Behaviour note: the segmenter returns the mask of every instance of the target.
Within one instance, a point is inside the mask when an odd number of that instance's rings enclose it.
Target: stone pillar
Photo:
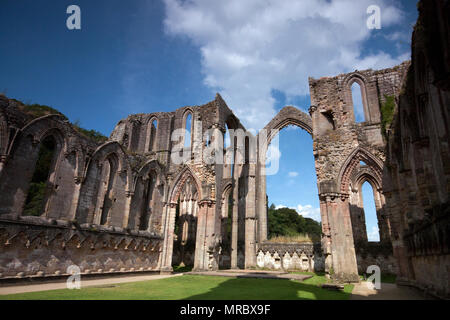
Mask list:
[[[124,228],[128,228],[130,210],[131,208],[131,201],[134,194],[134,192],[130,191],[126,191],[126,197],[125,208],[122,223],[122,227]],[[147,230],[150,228],[150,224],[147,224]],[[146,203],[146,211],[147,209],[148,203],[147,205]],[[146,218],[149,219],[149,217]]]
[[[173,246],[174,234],[174,229],[176,210],[176,203],[169,203],[164,206],[165,211],[164,228],[164,238],[162,256],[162,260],[160,269],[162,273],[168,272],[173,272],[172,263]]]
[[[330,231],[332,269],[330,271],[331,278],[337,281],[344,282],[358,282],[359,280],[355,250],[351,223],[348,196],[343,194],[330,194],[326,196],[328,220]]]
[[[71,205],[70,212],[68,216],[70,220],[75,220],[76,218],[76,213],[77,211],[80,194],[82,178],[80,177],[75,177],[74,179],[75,187],[74,191]]]
[[[387,217],[383,208],[384,203],[383,196],[381,193],[381,189],[376,189],[378,190],[373,189],[374,195],[374,199],[376,210],[377,217],[378,221],[379,232],[380,238],[380,242],[385,242],[389,243],[390,241],[390,234],[391,234],[389,226]]]
[[[326,277],[330,279],[330,270],[332,269],[331,244],[331,236],[329,224],[328,217],[331,212],[331,208],[328,207],[329,199],[323,198],[320,203],[320,207],[322,226],[322,234],[321,245],[325,260],[324,264]]]
[[[197,218],[197,225],[196,244],[194,266],[194,271],[199,271],[218,270],[218,243],[216,243],[215,230],[216,226],[215,207],[215,202],[210,200],[203,200],[199,202],[199,210]]]
[[[238,221],[239,215],[239,211],[238,207],[239,203],[239,186],[238,181],[240,173],[240,169],[241,165],[234,163],[235,168],[234,169],[232,196],[233,200],[232,201],[232,229],[231,234],[232,232],[231,241],[231,269],[236,269],[238,265],[238,229],[239,225]]]
[[[258,233],[259,240],[259,244],[267,240],[267,205],[266,200],[267,202],[266,188],[265,163],[259,163],[260,170],[259,173],[258,196],[258,220],[259,234]]]
[[[249,173],[247,179],[247,193],[246,197],[245,220],[245,268],[256,267],[256,226],[256,196],[255,173],[256,169],[254,164],[249,164]]]

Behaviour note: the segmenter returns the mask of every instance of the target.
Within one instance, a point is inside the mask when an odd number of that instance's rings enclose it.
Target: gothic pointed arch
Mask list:
[[[76,217],[82,223],[97,223],[120,227],[123,226],[127,200],[126,199],[129,195],[129,188],[131,180],[131,169],[127,155],[120,144],[114,141],[103,144],[96,149],[86,167],[81,188]]]
[[[43,193],[44,206],[33,214],[44,215],[51,218],[62,218],[70,211],[71,203],[64,200],[65,194],[73,194],[74,184],[60,184],[59,181],[64,177],[71,174],[75,175],[76,154],[69,152],[70,138],[72,134],[76,134],[71,126],[67,126],[65,118],[59,115],[48,115],[32,120],[15,134],[7,151],[10,159],[4,167],[0,181],[0,191],[2,195],[0,202],[0,213],[11,213],[18,215],[22,213],[26,199],[30,197],[30,188],[38,161],[41,155],[43,141],[51,139],[54,146],[48,155],[50,158],[45,162],[48,166],[48,178],[40,178],[40,184],[45,183],[46,190],[39,189],[39,194]]]
[[[265,126],[262,133],[267,135],[267,141],[266,145],[268,146],[273,138],[275,137],[278,131],[289,125],[294,125],[299,127],[303,129],[312,135],[313,131],[313,127],[311,117],[302,111],[292,106],[286,106]]]
[[[128,221],[128,228],[133,229],[160,231],[155,225],[155,221],[160,221],[162,218],[164,193],[166,177],[165,176],[162,168],[158,161],[153,159],[146,162],[139,170],[134,179],[131,194],[132,196]]]
[[[371,152],[366,149],[362,147],[358,147],[348,156],[346,160],[342,166],[338,176],[338,187],[341,193],[347,194],[348,192],[354,170],[358,168],[361,161],[365,162],[368,168],[377,181],[379,181],[379,185],[381,185],[382,177],[382,171],[383,165],[381,160],[374,156]]]

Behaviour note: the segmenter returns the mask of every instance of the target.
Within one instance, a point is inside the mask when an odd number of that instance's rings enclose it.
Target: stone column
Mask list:
[[[76,218],[76,213],[77,211],[80,194],[82,178],[80,177],[75,177],[74,180],[75,186],[72,200],[71,205],[70,212],[68,216],[70,220],[75,220]]]
[[[199,210],[197,218],[197,225],[196,244],[194,266],[194,271],[218,270],[218,252],[217,243],[215,243],[215,229],[216,225],[215,218],[215,202],[210,200],[203,200],[199,202]]]
[[[174,237],[174,230],[176,210],[176,203],[172,203],[165,205],[165,213],[166,211],[164,222],[164,239],[163,246],[161,267],[160,269],[162,273],[171,272],[173,271],[172,266],[173,243]]]
[[[199,209],[197,215],[197,221],[196,242],[195,249],[194,266],[193,271],[205,271],[205,265],[204,263],[206,250],[205,246],[206,230],[206,222],[208,206],[206,201],[199,201]]]
[[[238,190],[238,185],[234,179],[233,186],[233,191],[232,189],[233,194],[232,207],[233,205],[232,212],[232,220],[231,241],[231,269],[237,269],[238,245]]]
[[[330,276],[337,281],[348,282],[358,282],[359,280],[355,250],[351,223],[348,196],[343,194],[330,194],[326,196],[327,206],[328,220],[330,231],[332,270],[330,270]]]
[[[258,197],[258,216],[259,238],[259,244],[267,240],[267,205],[266,186],[265,163],[259,163],[260,170],[259,173]]]
[[[332,267],[331,246],[331,236],[328,218],[330,212],[329,211],[328,203],[331,202],[326,197],[321,198],[320,207],[322,226],[322,236],[321,241],[322,251],[325,259],[324,264],[326,277],[329,278],[330,276],[330,271]]]
[[[131,201],[134,194],[134,192],[130,191],[126,191],[126,198],[125,209],[123,217],[122,226],[124,228],[128,228],[130,210],[131,208]],[[147,231],[149,229],[150,225],[148,223],[147,227]],[[147,209],[147,203],[146,205],[146,211]],[[147,219],[149,218],[148,216]]]
[[[245,268],[256,267],[256,226],[256,196],[255,173],[256,169],[254,164],[252,163],[248,165],[249,167],[249,173],[247,179],[247,185],[246,205],[245,212]]]

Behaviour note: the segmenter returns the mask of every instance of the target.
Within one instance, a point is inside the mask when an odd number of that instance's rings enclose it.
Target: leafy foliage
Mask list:
[[[75,129],[82,134],[98,143],[104,143],[108,138],[98,131],[92,129],[90,130],[85,129],[81,127],[79,122],[78,120],[73,123],[72,124]]]
[[[45,105],[35,104],[24,104],[19,101],[15,100],[18,104],[18,109],[32,117],[33,119],[36,118],[52,114],[57,114],[63,116],[67,121],[67,117],[63,114],[57,110],[51,107]]]
[[[25,206],[23,213],[23,215],[28,216],[40,216],[43,212],[43,206],[46,188],[47,184],[44,182],[31,182],[30,185]]]
[[[48,115],[55,114],[61,115],[65,120],[69,120],[64,114],[57,110],[51,107],[46,105],[34,104],[24,104],[23,102],[13,99],[18,105],[18,109],[28,115],[33,119]],[[87,137],[98,143],[104,143],[108,138],[101,133],[95,130],[89,130],[85,129],[80,126],[80,123],[77,119],[72,125],[78,132]]]
[[[38,216],[42,214],[44,205],[47,182],[53,160],[55,149],[55,141],[50,136],[41,143],[34,173],[30,184],[24,209],[24,215],[29,215]]]
[[[384,95],[385,99],[385,102],[381,104],[381,122],[382,132],[385,137],[386,135],[386,130],[388,126],[392,123],[394,115],[395,107],[395,98],[393,95],[389,96],[388,95]]]
[[[321,224],[312,219],[306,218],[298,214],[296,210],[288,208],[282,208],[276,209],[273,203],[268,209],[268,235],[269,239],[274,237],[285,236],[293,237],[307,234],[314,241],[319,240],[321,235]]]

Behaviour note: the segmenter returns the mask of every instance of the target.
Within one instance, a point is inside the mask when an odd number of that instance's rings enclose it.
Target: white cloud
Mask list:
[[[288,176],[291,177],[297,177],[299,173],[294,171],[292,171],[288,173]]]
[[[371,231],[368,233],[367,238],[368,236],[368,241],[380,241],[379,232],[379,230],[377,226],[372,226]]]
[[[315,208],[311,205],[307,205],[303,206],[302,205],[298,205],[296,209],[298,213],[304,217],[310,218],[315,220],[319,222],[321,221],[320,208]]]
[[[388,0],[288,0],[245,0],[215,0],[164,0],[166,5],[165,28],[168,34],[186,36],[200,47],[205,84],[220,92],[229,105],[246,126],[260,130],[275,114],[274,106],[275,100],[271,94],[273,89],[281,91],[290,99],[296,95],[309,95],[308,76],[318,77],[352,71],[356,69],[381,68],[392,66],[401,62],[405,56],[392,57],[384,52],[375,53],[362,58],[360,55],[363,43],[370,37],[371,30],[366,28],[367,6],[374,4],[379,5],[381,9],[383,28],[402,23],[403,13]]]

